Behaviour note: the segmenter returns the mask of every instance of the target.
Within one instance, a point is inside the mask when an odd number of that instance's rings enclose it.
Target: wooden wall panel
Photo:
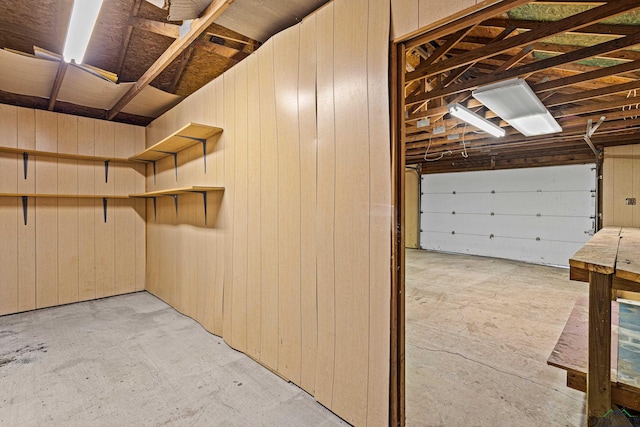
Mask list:
[[[632,146],[632,168],[633,166],[632,175],[632,183],[633,195],[636,199],[636,201],[640,200],[640,146],[636,144]],[[632,223],[633,227],[640,227],[640,209],[637,205],[632,207]]]
[[[332,408],[335,358],[335,277],[334,225],[335,221],[335,145],[334,72],[334,54],[333,50],[334,40],[333,28],[334,4],[330,3],[317,13],[317,33],[323,35],[317,39],[317,111],[318,144],[317,157],[317,221],[316,225],[317,235],[317,278],[318,346],[315,391],[315,398],[328,408]]]
[[[0,315],[12,313],[18,311],[19,301],[18,278],[18,235],[16,226],[19,220],[18,215],[18,198],[12,197],[0,197],[0,234],[2,241],[0,245],[0,272],[2,272],[0,279]]]
[[[56,113],[42,110],[35,110],[35,149],[40,151],[57,152],[57,125],[58,118]]]
[[[232,228],[234,213],[235,151],[235,67],[223,74],[224,88],[224,133],[223,137],[225,141],[225,174],[224,178],[225,188],[225,199],[221,209],[224,218],[225,236],[225,252],[223,300],[224,304],[223,311],[223,336],[228,344],[235,348],[232,332],[233,282],[233,228]]]
[[[18,129],[17,125],[18,121],[18,107],[8,105],[4,104],[0,104],[0,146],[16,148],[17,147]]]
[[[316,87],[317,50],[316,41],[318,36],[317,32],[316,15],[312,15],[304,20],[300,26],[300,46],[298,94],[301,184],[300,191],[300,231],[300,253],[301,331],[301,371],[300,386],[313,395],[315,387],[317,356],[317,309],[316,286],[316,194],[317,154]]]
[[[257,55],[253,55],[247,58],[248,80],[248,107],[247,116],[254,124],[248,127],[247,139],[248,143],[247,178],[247,227],[248,232],[247,241],[248,253],[246,298],[247,316],[246,322],[247,326],[247,354],[260,361],[261,333],[260,323],[261,315],[261,162],[260,105],[260,86],[259,59]]]
[[[57,222],[58,218],[57,211],[58,202],[57,199],[47,198],[38,198],[35,203],[36,241],[36,308],[40,308],[58,305],[58,227]]]
[[[232,230],[233,228],[232,250],[232,294],[233,308],[231,318],[232,326],[232,341],[235,348],[243,352],[247,352],[247,300],[248,230],[247,212],[248,202],[247,198],[248,190],[248,134],[247,130],[248,122],[248,81],[247,62],[243,61],[235,67],[234,108],[235,119],[234,147],[234,201]]]
[[[58,304],[64,304],[75,302],[79,301],[79,246],[78,223],[78,199],[58,199],[57,225],[58,241],[57,239],[58,297]]]
[[[603,226],[627,226],[640,227],[640,205],[626,205],[626,198],[635,198],[636,202],[640,201],[640,149],[634,145],[605,147],[603,170],[602,196]]]
[[[367,97],[367,21],[359,17],[368,15],[368,2],[364,0],[334,2],[334,79],[336,153],[335,236],[335,275],[336,279],[335,298],[336,338],[335,359],[335,374],[332,409],[353,424],[362,425],[366,424],[369,335],[362,332],[369,329],[369,225],[370,219],[369,204],[369,114],[353,114],[353,112],[368,112]],[[362,356],[354,358],[355,353]]]
[[[95,253],[96,249],[95,240],[95,219],[94,217],[95,203],[94,199],[78,199],[78,242],[79,264],[78,268],[79,274],[79,295],[78,297],[80,301],[95,299],[96,295],[95,266]],[[86,167],[90,172],[92,180],[94,175],[93,167]]]
[[[300,280],[300,157],[297,85],[299,62],[299,25],[274,36],[274,60],[276,120],[278,143],[278,205],[279,299],[279,345],[278,372],[296,384],[300,384],[301,358],[301,325]]]
[[[18,264],[18,312],[36,309],[36,265],[35,214],[35,198],[32,197],[27,200],[28,205],[27,210],[27,224],[24,224],[24,219],[20,212],[21,208],[21,202],[19,199],[17,208],[18,212],[17,228],[18,242],[17,252]]]
[[[223,307],[225,263],[226,258],[225,237],[223,232],[224,220],[222,213],[222,207],[226,205],[227,195],[226,188],[224,193],[216,196],[214,200],[219,202],[219,205],[212,205],[216,210],[217,214],[214,221],[212,217],[212,225],[215,229],[216,251],[216,264],[214,297],[212,301],[214,305],[213,332],[222,337],[223,331]],[[218,79],[213,82],[215,113],[213,124],[220,125],[224,124],[225,102],[223,79]],[[224,186],[225,182],[225,163],[226,143],[224,138],[219,137],[215,144],[216,172],[216,185],[220,186]]]
[[[260,362],[273,369],[277,369],[278,363],[278,345],[279,305],[278,292],[279,280],[278,267],[279,263],[278,242],[278,208],[279,204],[278,189],[278,139],[276,127],[275,90],[274,57],[274,41],[271,39],[264,43],[258,52],[258,61],[260,85],[260,108],[261,194],[260,204],[261,268],[261,304],[260,321],[261,337]]]
[[[419,241],[420,201],[420,174],[414,169],[405,169],[405,247],[410,248],[419,248]]]
[[[35,149],[35,110],[31,109],[18,107],[17,114],[18,115],[17,122],[18,120],[17,141],[18,147],[33,150]]]

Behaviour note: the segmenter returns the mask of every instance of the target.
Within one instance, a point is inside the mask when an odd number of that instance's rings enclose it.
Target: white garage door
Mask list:
[[[567,266],[570,257],[588,240],[593,230],[595,210],[595,164],[520,169],[422,175],[421,220],[421,247],[432,250],[479,255],[519,260],[535,263]]]

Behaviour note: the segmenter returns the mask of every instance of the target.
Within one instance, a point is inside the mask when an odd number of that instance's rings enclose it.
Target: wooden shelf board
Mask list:
[[[200,142],[196,139],[207,139],[222,132],[221,128],[194,123],[189,123],[179,130],[175,132],[159,142],[139,153],[129,158],[130,161],[155,161],[183,150]]]
[[[130,159],[122,158],[108,157],[92,156],[64,153],[60,153],[27,149],[8,147],[4,147],[0,146],[0,152],[19,154],[28,153],[29,155],[33,155],[43,157],[61,158],[78,160],[97,161],[108,161],[122,163],[130,163]]]
[[[160,190],[136,194],[131,194],[130,197],[150,198],[158,196],[164,196],[181,194],[192,193],[198,193],[214,191],[224,191],[224,187],[198,186],[192,186],[188,187],[185,187]]]
[[[72,198],[95,199],[107,198],[110,199],[126,199],[130,197],[126,195],[93,195],[71,194],[54,194],[32,193],[0,193],[0,197],[20,197],[24,196],[29,197],[52,198]]]

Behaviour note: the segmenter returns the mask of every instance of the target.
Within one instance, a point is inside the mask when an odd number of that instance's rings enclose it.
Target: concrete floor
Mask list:
[[[143,292],[94,301],[0,317],[0,426],[100,426],[109,425],[132,426],[164,425],[179,426],[332,426],[347,425],[298,387],[286,382],[244,355],[231,349],[219,338],[207,332],[192,320],[180,314],[152,295]]]
[[[565,387],[565,371],[545,365],[560,334],[578,296],[588,294],[588,284],[568,281],[568,269],[532,265],[513,261],[462,255],[443,254],[418,250],[406,250],[406,401],[408,426],[520,426],[585,426],[585,394]]]

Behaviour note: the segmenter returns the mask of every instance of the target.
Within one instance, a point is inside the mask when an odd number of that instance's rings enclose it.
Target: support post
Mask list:
[[[612,275],[589,271],[589,328],[588,351],[587,400],[587,408],[588,426],[598,425],[599,417],[605,416],[611,408],[610,376],[611,368],[611,303]]]

